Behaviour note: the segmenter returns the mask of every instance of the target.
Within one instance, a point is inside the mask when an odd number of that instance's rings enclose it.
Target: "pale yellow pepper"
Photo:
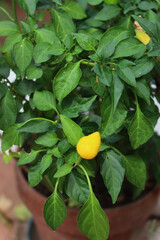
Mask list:
[[[150,39],[150,36],[143,31],[139,30],[136,30],[136,37],[145,45],[147,45],[150,41],[151,37]]]

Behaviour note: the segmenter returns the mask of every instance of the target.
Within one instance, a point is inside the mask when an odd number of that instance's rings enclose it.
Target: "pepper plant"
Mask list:
[[[107,217],[102,208],[96,190],[96,176],[100,175],[114,205],[124,185],[124,179],[140,193],[144,189],[151,172],[159,183],[160,181],[160,167],[157,158],[149,157],[147,153],[149,146],[153,146],[150,152],[157,152],[155,142],[160,138],[154,134],[154,128],[159,117],[158,110],[153,99],[160,102],[160,15],[158,11],[160,6],[159,0],[154,1],[128,0],[117,1],[97,0],[66,0],[34,0],[30,1],[12,0],[13,8],[13,17],[2,8],[0,9],[8,14],[9,20],[0,22],[0,36],[6,37],[4,43],[0,48],[0,129],[3,130],[2,141],[3,160],[8,163],[12,157],[16,157],[18,166],[25,165],[28,170],[28,180],[30,187],[34,187],[41,183],[49,189],[50,195],[44,207],[44,217],[49,226],[55,230],[62,224],[66,217],[66,205],[71,202],[81,206],[77,221],[79,230],[91,240],[107,240],[109,233],[109,225]],[[83,136],[87,136],[99,131],[101,139],[101,144],[98,148],[97,141],[90,137],[86,145],[90,146],[90,140],[94,143],[90,148],[87,156],[91,156],[95,146],[98,154],[91,159],[81,158],[76,149],[77,144]],[[25,21],[18,21],[16,13],[16,3],[25,11]],[[13,144],[21,147],[17,152],[9,151]],[[10,81],[10,70],[14,71],[15,77],[14,81]],[[79,151],[83,153],[83,146]]]

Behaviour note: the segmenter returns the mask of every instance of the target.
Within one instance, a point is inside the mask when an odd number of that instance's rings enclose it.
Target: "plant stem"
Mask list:
[[[16,7],[15,0],[12,0],[12,5],[14,18],[14,21],[17,25],[19,28],[18,22],[16,10]]]
[[[114,65],[118,65],[118,64],[111,62],[107,62],[106,64]]]
[[[92,190],[92,186],[90,180],[90,179],[85,169],[82,165],[78,165],[78,167],[80,167],[83,171],[87,179],[88,184],[90,192],[94,191]]]
[[[97,63],[88,62],[86,61],[82,61],[81,63],[86,65],[93,66]]]
[[[158,4],[160,7],[160,1],[159,0],[155,0]]]
[[[78,166],[80,163],[82,159],[80,156],[78,160],[75,164],[74,167]]]
[[[11,21],[15,21],[14,20],[7,10],[2,7],[0,7],[0,11],[1,9],[8,17]]]
[[[59,182],[59,178],[58,178],[55,185],[55,190],[53,191],[57,192],[57,190]]]
[[[57,120],[55,121],[50,120],[50,119],[38,117],[39,118],[32,118],[26,121],[26,123],[25,121],[23,125],[31,121],[40,120],[50,122],[54,125],[56,125],[58,121]]]
[[[135,96],[136,104],[137,108],[139,108],[139,105],[137,95],[134,89],[133,92]]]
[[[123,155],[119,150],[112,146],[108,146],[108,148],[111,148],[116,152],[123,157]]]

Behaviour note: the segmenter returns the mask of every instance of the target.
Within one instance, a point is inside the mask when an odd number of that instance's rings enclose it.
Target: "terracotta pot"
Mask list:
[[[24,178],[20,168],[16,167],[16,175],[18,188],[21,198],[28,208],[32,213],[34,217],[35,223],[42,239],[43,240],[54,240],[52,239],[61,240],[84,240],[88,239],[84,235],[80,233],[77,227],[76,220],[78,213],[78,209],[67,208],[67,217],[62,225],[54,233],[52,230],[46,223],[43,217],[43,208],[46,198],[35,190],[30,188],[27,182]],[[139,228],[139,226],[143,224],[151,214],[155,207],[159,194],[159,188],[157,185],[153,190],[137,201],[122,207],[118,207],[113,209],[106,209],[105,211],[109,219],[110,225],[110,236],[108,240],[129,240],[135,229]]]
[[[18,21],[25,21],[25,17],[26,15],[23,9],[22,10],[16,2],[16,9]],[[10,12],[12,13],[11,15],[13,16],[12,9],[12,1],[10,0],[6,0],[6,4],[8,9],[9,7],[9,12]],[[39,26],[43,25],[45,22],[49,22],[51,18],[50,15],[46,15],[48,16],[45,16],[43,21],[41,22],[39,22]],[[6,37],[0,37],[0,44],[3,45]],[[10,19],[5,19],[8,20]]]

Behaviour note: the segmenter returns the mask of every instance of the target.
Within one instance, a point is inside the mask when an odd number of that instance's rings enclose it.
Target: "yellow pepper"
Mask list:
[[[136,30],[136,35],[139,40],[145,45],[147,45],[149,42],[151,38],[150,37],[150,36],[143,31],[139,30]]]
[[[80,156],[85,159],[91,159],[95,158],[99,151],[100,146],[101,142],[100,132],[99,134],[99,132],[95,132],[87,136],[82,137],[79,141],[77,145],[77,151]]]

